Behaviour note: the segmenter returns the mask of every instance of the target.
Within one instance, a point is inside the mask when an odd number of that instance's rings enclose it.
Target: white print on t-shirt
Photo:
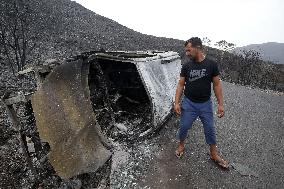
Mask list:
[[[202,69],[200,70],[191,70],[189,76],[189,81],[191,82],[201,78],[207,75],[206,73],[206,69]]]

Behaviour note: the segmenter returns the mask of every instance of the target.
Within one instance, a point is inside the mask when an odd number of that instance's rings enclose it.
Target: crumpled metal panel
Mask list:
[[[175,92],[179,77],[179,73],[181,68],[181,62],[177,54],[171,57],[154,60],[141,62],[136,62],[135,64],[150,98],[152,103],[153,115],[153,120],[154,128],[156,128],[164,122],[166,118],[169,114],[173,106],[173,102],[175,94]]]
[[[47,141],[51,147],[51,151],[49,155],[49,159],[58,175],[63,178],[69,178],[82,173],[93,172],[103,165],[111,157],[111,152],[105,147],[107,142],[100,132],[100,128],[96,123],[95,115],[92,109],[89,92],[88,79],[89,64],[80,60],[68,63],[67,62],[55,68],[46,78],[42,85],[32,97],[32,103],[35,115],[37,127],[41,138]]]
[[[108,143],[102,134],[100,128],[97,124],[91,103],[88,84],[89,62],[77,58],[71,62],[66,62],[59,66],[54,68],[34,95],[33,94],[32,102],[38,128],[41,138],[49,142],[51,149],[49,156],[50,161],[59,176],[63,178],[69,178],[82,173],[95,171],[105,163],[110,158],[111,153],[106,147]],[[157,129],[165,120],[170,113],[181,66],[181,62],[177,53],[169,52],[171,53],[159,53],[155,56],[151,56],[143,58],[135,58],[131,59],[111,56],[106,53],[104,58],[116,61],[126,61],[135,64],[152,105],[153,116],[153,127],[150,129],[140,134],[140,136],[144,136]],[[88,58],[91,63],[97,55]]]

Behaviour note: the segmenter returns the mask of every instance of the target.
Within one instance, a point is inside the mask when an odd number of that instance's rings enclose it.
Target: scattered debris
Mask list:
[[[26,141],[29,154],[30,153],[35,153],[35,149],[34,144],[31,139],[32,138],[30,138],[26,136]]]
[[[39,133],[39,138],[27,135],[25,142],[28,153],[37,155],[33,162],[37,164],[45,163],[47,157],[57,174],[64,179],[71,179],[83,174],[97,171],[109,160],[112,154],[110,141],[126,142],[130,141],[134,142],[152,134],[164,124],[171,113],[174,92],[181,64],[178,54],[173,52],[100,52],[96,51],[81,54],[61,62],[54,60],[46,61],[44,65],[22,71],[20,74],[28,74],[34,71],[37,82],[37,91],[27,100],[26,113],[33,116],[27,116],[27,123],[32,124],[36,121],[35,127]],[[40,153],[46,148],[50,153]],[[102,178],[99,185],[103,186],[105,183]],[[72,182],[65,182],[66,187]],[[22,99],[25,99],[25,95],[21,95]],[[40,141],[40,147],[36,144]],[[11,102],[15,99],[10,98]]]
[[[252,170],[248,167],[242,164],[238,163],[231,163],[231,166],[239,173],[243,176],[252,176],[257,177],[259,176],[256,172]]]

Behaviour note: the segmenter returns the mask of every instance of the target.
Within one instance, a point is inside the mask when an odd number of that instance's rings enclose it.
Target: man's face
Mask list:
[[[189,58],[194,60],[195,59],[196,59],[199,49],[195,47],[194,46],[193,48],[191,43],[188,43],[185,48],[186,55],[190,57]]]

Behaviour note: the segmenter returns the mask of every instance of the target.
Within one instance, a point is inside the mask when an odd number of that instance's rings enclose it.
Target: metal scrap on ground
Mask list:
[[[94,172],[106,162],[111,157],[110,144],[106,138],[132,140],[147,136],[155,131],[165,122],[171,111],[174,94],[181,64],[178,54],[174,52],[89,52],[66,60],[63,63],[52,69],[50,73],[46,73],[39,81],[37,90],[32,98],[32,103],[35,114],[37,127],[41,138],[45,140],[50,144],[51,150],[49,156],[50,161],[59,176],[63,178],[70,178],[81,173]]]

